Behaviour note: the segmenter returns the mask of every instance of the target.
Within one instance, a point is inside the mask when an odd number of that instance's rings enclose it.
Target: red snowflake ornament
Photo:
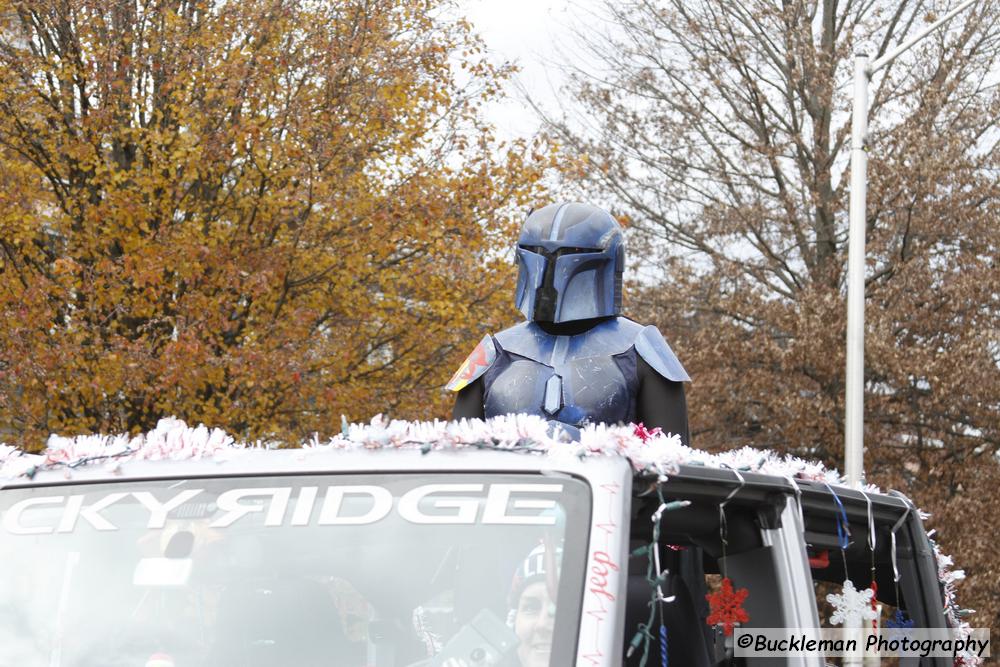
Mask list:
[[[731,579],[725,577],[722,581],[722,589],[718,592],[705,595],[710,607],[710,613],[706,620],[708,625],[722,625],[725,636],[731,636],[736,623],[744,623],[749,621],[749,614],[741,607],[748,595],[748,589],[742,588],[734,591]]]

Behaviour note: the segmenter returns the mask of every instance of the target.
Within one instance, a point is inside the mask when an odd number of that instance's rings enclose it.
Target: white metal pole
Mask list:
[[[848,290],[846,358],[845,437],[845,471],[849,486],[860,487],[863,471],[863,425],[864,373],[864,314],[865,245],[867,171],[867,154],[865,148],[868,109],[869,57],[860,53],[855,60],[855,70],[851,151],[851,169],[847,290]]]
[[[850,196],[847,287],[848,292],[845,417],[845,473],[850,486],[859,487],[863,477],[864,389],[864,303],[867,161],[866,144],[868,107],[868,88],[871,75],[889,63],[916,43],[979,0],[965,0],[937,21],[871,64],[866,54],[856,55],[855,70],[851,150],[851,187]]]

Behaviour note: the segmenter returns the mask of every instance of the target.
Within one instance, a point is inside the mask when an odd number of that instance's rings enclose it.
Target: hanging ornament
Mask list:
[[[661,567],[659,548],[661,529],[661,520],[664,513],[681,509],[691,505],[690,501],[666,501],[663,495],[661,484],[656,484],[656,491],[661,504],[652,517],[653,529],[651,543],[632,552],[633,556],[645,555],[647,559],[647,569],[646,578],[652,588],[652,595],[649,604],[650,610],[647,622],[640,624],[630,643],[625,657],[630,658],[642,646],[640,665],[646,665],[651,644],[657,639],[652,631],[657,609],[660,616],[659,638],[662,667],[668,667],[668,656],[667,633],[665,622],[665,605],[673,601],[675,596],[665,596],[661,586],[668,581],[670,571]]]
[[[840,547],[845,581],[843,582],[841,594],[827,594],[826,599],[834,608],[834,612],[830,619],[831,624],[835,625],[846,622],[848,626],[859,626],[862,619],[874,620],[878,617],[876,605],[873,601],[875,597],[875,591],[869,588],[858,591],[849,577],[846,556],[846,551],[850,543],[850,526],[845,509],[837,494],[829,484],[824,483],[837,505],[836,524],[838,543]],[[870,520],[869,546],[874,544],[874,523]]]
[[[886,621],[886,626],[888,635],[891,640],[898,640],[908,635],[908,631],[914,627],[914,621],[908,617],[903,610],[897,608],[892,617]],[[957,662],[953,663],[957,665],[961,663]]]
[[[872,630],[878,630],[878,622],[879,614],[877,594],[878,588],[874,576],[874,571],[873,574],[873,579],[868,589],[872,592],[870,600],[872,619]]]
[[[829,567],[830,563],[828,550],[823,550],[818,552],[815,556],[809,557],[808,562],[811,569],[825,569]]]
[[[906,510],[894,525],[890,531],[890,546],[891,558],[893,569],[893,579],[896,599],[895,602],[897,609],[892,618],[886,624],[889,628],[897,631],[909,629],[914,627],[914,621],[910,619],[902,607],[902,599],[900,595],[899,586],[900,575],[898,567],[896,541],[896,532],[904,523],[909,516],[910,508],[908,504]]]
[[[886,626],[891,629],[900,630],[906,630],[914,627],[914,621],[908,617],[904,610],[900,609],[897,609],[891,619],[886,622]]]
[[[862,619],[872,620],[877,618],[877,614],[871,607],[871,600],[874,593],[869,589],[857,590],[850,579],[844,581],[842,592],[838,594],[827,594],[826,599],[834,608],[834,612],[829,620],[831,624],[836,625],[843,623],[848,626],[857,626]]]
[[[871,622],[873,631],[878,629],[878,620],[879,612],[877,595],[878,589],[876,578],[876,563],[875,559],[876,537],[876,528],[874,520],[871,500],[867,493],[862,490],[861,492],[866,501],[867,507],[868,531],[867,540],[870,556],[871,583],[869,588],[872,592],[871,601],[871,609],[874,616]]]
[[[660,585],[661,581],[665,581],[670,571],[666,569],[661,569],[659,545],[661,516],[663,512],[681,509],[690,505],[691,501],[674,501],[667,504],[660,495],[661,505],[653,515],[654,531],[654,537],[652,545],[653,551],[653,565],[660,574],[656,581],[654,598],[658,606],[660,619],[659,636],[661,663],[661,667],[668,667],[668,644],[667,629],[665,624],[666,614],[665,604],[671,603],[676,599],[676,595],[665,596]],[[645,653],[639,665],[645,665]]]
[[[719,510],[720,535],[722,550],[722,586],[719,592],[706,595],[710,608],[710,613],[706,620],[707,625],[721,625],[726,636],[731,636],[736,623],[744,623],[749,621],[749,614],[741,607],[748,594],[748,589],[742,588],[734,591],[731,579],[728,578],[726,571],[726,558],[728,542],[728,529],[725,511],[726,506],[745,485],[745,480],[738,470],[732,469],[740,484],[720,503]]]
[[[710,608],[710,613],[706,620],[708,625],[721,625],[726,636],[731,636],[736,623],[744,623],[750,621],[748,613],[741,607],[748,595],[748,589],[742,588],[734,591],[732,581],[726,576],[722,581],[722,586],[719,592],[706,595]]]

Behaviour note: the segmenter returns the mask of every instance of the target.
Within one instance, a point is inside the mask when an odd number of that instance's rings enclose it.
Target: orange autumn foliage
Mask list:
[[[499,146],[476,113],[509,70],[488,64],[466,22],[449,18],[435,0],[312,2],[285,0],[114,2],[95,0],[0,1],[0,439],[37,449],[49,433],[142,431],[167,414],[224,428],[242,437],[294,439],[338,429],[342,413],[359,420],[379,412],[410,418],[443,415],[448,398],[440,389],[479,332],[507,320],[510,266],[499,251],[511,240],[515,212],[531,198],[546,158],[530,145]]]

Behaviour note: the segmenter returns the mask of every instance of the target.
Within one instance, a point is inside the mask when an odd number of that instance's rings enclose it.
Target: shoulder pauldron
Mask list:
[[[497,356],[496,346],[491,335],[486,334],[452,377],[446,387],[450,391],[458,392],[484,374],[493,364],[496,360]]]
[[[641,358],[663,377],[674,382],[689,382],[690,378],[674,353],[655,326],[645,326],[634,342],[635,349]]]

